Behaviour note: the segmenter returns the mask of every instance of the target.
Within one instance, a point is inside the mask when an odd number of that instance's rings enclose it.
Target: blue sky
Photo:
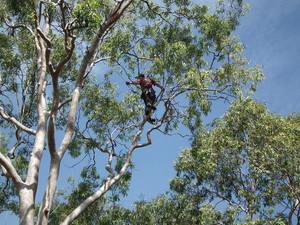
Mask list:
[[[300,1],[296,0],[289,0],[285,1],[277,0],[248,0],[251,10],[246,17],[241,20],[241,25],[237,31],[237,33],[246,47],[246,54],[251,63],[263,65],[266,80],[259,87],[256,97],[266,102],[271,111],[282,115],[286,115],[292,112],[299,112],[300,106],[300,96],[299,92],[300,78],[300,23],[299,25],[300,17],[299,11],[300,9]]]
[[[300,112],[300,95],[299,91],[300,81],[300,12],[300,0],[247,0],[251,10],[247,14],[241,21],[240,27],[236,30],[236,34],[246,46],[245,56],[250,60],[251,65],[262,64],[266,79],[260,86],[255,96],[261,101],[266,103],[271,112],[285,116],[292,112]],[[135,166],[129,194],[121,202],[128,207],[142,196],[147,200],[165,192],[169,186],[169,179],[175,176],[173,165],[181,149],[189,146],[188,141],[178,136],[161,136],[158,132],[152,136],[153,144],[146,148],[136,150],[134,154],[133,159]],[[0,224],[6,224],[13,225],[18,224],[16,217],[11,217],[9,213],[2,213],[0,216]],[[210,118],[221,115],[225,112],[225,108],[222,104],[218,104],[214,109]],[[200,4],[203,1],[198,0]]]

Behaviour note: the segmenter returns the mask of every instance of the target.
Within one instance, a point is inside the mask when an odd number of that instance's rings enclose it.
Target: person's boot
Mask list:
[[[156,119],[151,118],[150,116],[147,121],[152,124],[155,124],[156,123]]]

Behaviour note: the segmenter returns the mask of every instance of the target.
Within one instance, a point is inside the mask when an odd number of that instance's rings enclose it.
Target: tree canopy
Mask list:
[[[151,135],[155,131],[160,131],[161,135],[170,133],[182,126],[187,126],[195,137],[201,136],[202,115],[208,115],[213,100],[229,100],[251,94],[256,88],[256,83],[262,80],[263,76],[259,66],[252,68],[248,66],[248,61],[242,55],[244,48],[238,39],[232,35],[246,8],[242,0],[217,1],[215,10],[195,1],[177,0],[173,1],[95,0],[33,0],[0,0],[1,33],[0,38],[0,123],[5,132],[1,133],[0,167],[2,172],[1,183],[1,211],[10,210],[19,214],[21,224],[48,224],[55,202],[55,196],[62,160],[68,157],[78,158],[84,155],[90,155],[92,160],[89,164],[83,167],[81,175],[83,180],[69,197],[66,207],[70,210],[57,222],[69,225],[94,203],[110,190],[125,194],[131,176],[130,169],[133,165],[131,159],[133,152],[152,143]],[[162,84],[166,87],[158,94],[157,105],[159,109],[157,123],[153,125],[148,124],[139,98],[138,89],[130,89],[125,94],[121,91],[126,80],[132,80],[141,71]],[[44,191],[44,198],[40,203],[36,201],[41,166],[49,166],[48,182]],[[45,150],[50,153],[50,162],[46,165],[41,164]],[[76,190],[82,194],[82,199],[71,198],[76,194]],[[102,164],[97,160],[100,156],[108,159]]]
[[[299,171],[299,134],[299,115],[292,115],[284,117],[270,113],[265,106],[248,99],[235,103],[229,109],[223,118],[215,121],[213,129],[201,132],[193,144],[193,148],[184,150],[179,156],[175,166],[178,175],[170,183],[171,187],[176,193],[188,195],[190,199],[200,199],[193,205],[197,207],[211,203],[225,202],[228,210],[234,211],[235,221],[241,220],[245,224],[292,224],[293,218],[296,224],[300,222],[299,211]]]

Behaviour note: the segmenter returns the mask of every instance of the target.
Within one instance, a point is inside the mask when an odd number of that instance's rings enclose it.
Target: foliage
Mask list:
[[[242,0],[219,1],[215,10],[210,10],[207,6],[191,1],[143,1],[123,0],[114,1],[104,0],[62,0],[36,1],[0,0],[1,17],[0,54],[0,104],[1,126],[7,131],[3,144],[7,146],[0,154],[0,165],[5,179],[1,179],[2,188],[7,178],[14,185],[1,210],[13,209],[16,213],[15,200],[19,198],[20,224],[45,224],[60,217],[63,224],[70,224],[91,205],[98,204],[94,209],[97,214],[101,209],[104,201],[99,199],[111,189],[112,201],[117,201],[120,195],[126,194],[131,176],[130,169],[133,165],[131,159],[133,152],[152,143],[151,133],[159,129],[167,134],[183,125],[188,127],[195,136],[200,135],[198,127],[202,125],[202,116],[210,113],[212,101],[220,99],[227,100],[251,94],[255,90],[257,82],[264,79],[259,66],[249,69],[247,60],[241,56],[245,47],[232,34],[245,10]],[[157,124],[148,126],[139,97],[139,89],[131,88],[125,93],[124,81],[133,79],[141,71],[165,86],[158,95],[157,105],[161,108],[157,116]],[[82,161],[80,167],[83,182],[79,182],[67,196],[54,197],[58,183],[58,177],[63,160]],[[40,168],[49,166],[48,181],[41,203],[37,203],[35,198],[39,181]],[[44,165],[42,160],[44,151],[50,152],[50,164]],[[63,214],[56,217],[51,210],[55,207],[64,207]],[[83,216],[79,222],[85,223],[91,215]],[[38,204],[39,211],[34,219],[34,208]],[[91,160],[80,160],[89,156]]]
[[[170,181],[171,191],[164,195],[159,196],[151,201],[141,200],[134,203],[134,208],[130,213],[130,219],[129,224],[243,224],[270,224],[275,225],[291,224],[299,222],[299,172],[299,115],[292,114],[286,117],[279,116],[269,112],[265,105],[255,102],[250,99],[244,99],[240,101],[235,101],[222,118],[215,121],[212,126],[202,130],[194,141],[192,149],[186,149],[179,155],[175,165],[177,176]]]
[[[231,224],[232,216],[228,209],[223,215],[222,212],[215,210],[215,206],[211,204],[206,204],[200,208],[195,205],[196,200],[188,197],[184,195],[175,195],[171,197],[167,198],[166,196],[160,196],[150,202],[143,201],[143,200],[135,203],[135,208],[132,213],[131,219],[131,224],[145,224],[149,225],[158,224],[197,224],[201,225],[216,224]]]
[[[227,114],[221,119],[215,121],[213,129],[205,132],[201,132],[193,144],[193,148],[184,150],[179,156],[175,166],[178,176],[172,179],[171,187],[175,192],[187,194],[191,196],[200,195],[205,199],[215,202],[222,201],[238,210],[237,219],[242,217],[245,224],[280,224],[293,218],[299,211],[299,158],[299,115],[291,115],[285,118],[270,113],[265,106],[248,99],[239,102],[235,102],[229,109]],[[206,201],[199,201],[198,204],[202,204]]]

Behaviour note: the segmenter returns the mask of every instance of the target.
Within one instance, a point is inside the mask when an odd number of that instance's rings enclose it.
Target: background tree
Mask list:
[[[184,193],[183,194],[165,195],[160,196],[156,198],[149,202],[142,200],[134,203],[135,208],[132,210],[130,218],[131,218],[130,224],[147,224],[151,225],[156,224],[197,224],[201,225],[224,224],[234,224],[234,217],[235,215],[233,211],[229,211],[224,212],[216,210],[214,204],[199,205],[199,196],[196,196],[196,198],[192,198]]]
[[[83,168],[84,183],[80,183],[77,190],[84,194],[83,201],[69,211],[60,222],[64,224],[70,224],[90,206],[108,191],[115,183],[120,182],[119,190],[125,192],[130,178],[131,157],[134,150],[151,144],[152,131],[171,132],[182,124],[189,127],[196,136],[201,122],[201,115],[209,113],[212,100],[239,97],[248,86],[253,92],[257,81],[263,79],[259,67],[247,68],[247,60],[242,57],[243,45],[231,33],[238,24],[238,20],[245,10],[242,0],[219,1],[215,11],[209,11],[207,6],[185,1],[166,1],[161,2],[122,0],[113,1],[105,0],[98,1],[94,0],[56,0],[40,1],[0,0],[1,39],[0,49],[1,89],[1,103],[0,107],[1,125],[5,130],[5,138],[1,138],[2,144],[0,156],[2,195],[6,202],[2,208],[12,210],[20,215],[20,224],[47,224],[50,216],[62,160],[67,157],[66,152],[72,157],[83,155],[91,156],[90,164]],[[152,126],[145,126],[147,121],[135,90],[120,95],[120,87],[126,79],[130,79],[141,70],[164,85],[166,89],[158,95],[159,114],[157,123]],[[36,201],[42,156],[46,149],[50,154],[48,182],[44,191],[44,197],[40,205]],[[100,162],[99,155],[107,155],[107,162]],[[38,205],[37,219],[34,214]]]
[[[177,193],[187,195],[190,200],[198,196],[199,201],[193,203],[194,207],[201,207],[209,202],[217,206],[220,202],[224,203],[235,211],[236,215],[235,221],[241,220],[246,224],[293,224],[292,220],[299,224],[299,187],[299,164],[299,115],[291,115],[285,118],[270,113],[265,106],[248,99],[239,102],[235,102],[222,119],[215,121],[213,129],[199,133],[193,144],[193,148],[184,150],[179,156],[175,166],[178,176],[171,181],[171,188]]]

